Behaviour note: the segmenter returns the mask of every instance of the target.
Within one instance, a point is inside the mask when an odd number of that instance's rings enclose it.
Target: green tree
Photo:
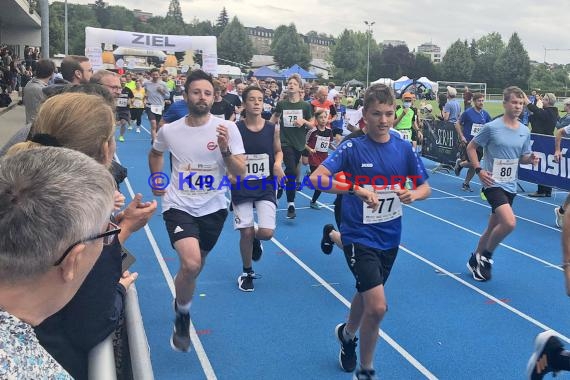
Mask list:
[[[351,30],[345,29],[337,39],[331,53],[332,62],[334,66],[334,76],[337,77],[343,81],[349,80],[353,78],[363,80],[365,77],[365,70],[363,77],[362,69],[366,61],[366,56],[363,52],[356,34]]]
[[[136,19],[132,11],[122,6],[111,6],[106,9],[109,16],[110,22],[104,27],[111,29],[120,30],[131,31],[135,30]]]
[[[179,0],[171,0],[170,2],[168,11],[166,17],[169,21],[175,22],[175,23],[183,26],[184,22],[180,5]]]
[[[93,8],[100,26],[104,28],[108,28],[109,26],[108,25],[111,20],[107,5],[104,0],[96,0],[93,5]]]
[[[64,54],[64,3],[60,2],[55,2],[49,5],[49,11],[50,17],[49,21],[50,49],[51,54]]]
[[[501,54],[505,47],[504,43],[500,34],[496,32],[492,32],[480,38],[476,43],[478,52],[472,77],[472,81],[486,83],[490,87],[499,87],[495,70],[495,63],[497,59]]]
[[[447,81],[471,81],[474,65],[469,48],[464,42],[457,40],[448,49],[442,59],[441,68],[443,79]]]
[[[248,65],[253,55],[253,46],[245,28],[239,21],[237,17],[234,16],[232,20],[224,29],[217,41],[218,43],[218,57],[226,60],[243,64]]]
[[[432,80],[435,80],[437,74],[436,71],[435,66],[431,60],[429,56],[419,53],[415,57],[414,63],[412,67],[411,74],[414,78],[419,78],[423,76],[427,77]]]
[[[69,54],[84,55],[85,53],[85,27],[101,27],[97,19],[95,11],[90,6],[75,4],[68,4],[68,21]]]
[[[311,57],[309,47],[304,41],[302,37],[298,34],[295,26],[292,22],[289,26],[279,29],[279,33],[275,32],[274,35],[271,46],[271,52],[277,65],[281,68],[286,68],[292,66],[293,64],[297,64],[307,70],[311,60]]]
[[[510,38],[505,49],[495,63],[495,69],[497,73],[499,84],[503,87],[514,85],[522,88],[526,88],[530,75],[530,59],[516,31]]]
[[[229,22],[229,18],[228,13],[225,7],[223,7],[216,21],[215,28],[215,35],[219,37]]]

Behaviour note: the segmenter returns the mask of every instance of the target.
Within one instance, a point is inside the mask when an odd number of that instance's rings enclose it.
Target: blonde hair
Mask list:
[[[106,163],[107,158],[103,147],[105,143],[110,141],[114,134],[115,119],[112,107],[101,96],[78,93],[64,93],[47,99],[41,106],[32,126],[32,134],[48,134],[57,140],[61,146],[81,152],[101,163]],[[10,150],[10,154],[23,150],[40,146],[40,144],[28,141],[13,146]]]

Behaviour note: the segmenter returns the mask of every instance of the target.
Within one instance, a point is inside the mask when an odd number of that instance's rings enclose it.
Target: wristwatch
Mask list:
[[[354,185],[352,182],[348,190],[348,194],[350,195],[354,195],[355,194]]]
[[[481,172],[482,168],[481,167],[477,167],[476,169],[475,167],[475,172],[477,175]]]
[[[232,153],[229,148],[225,151],[221,151],[222,157],[225,158],[229,157],[233,154]]]

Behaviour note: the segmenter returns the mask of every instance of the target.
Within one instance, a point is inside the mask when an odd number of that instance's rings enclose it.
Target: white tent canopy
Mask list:
[[[438,92],[438,85],[437,83],[430,80],[426,77],[425,76],[420,78],[416,81],[425,84],[429,84],[434,94],[437,94]]]
[[[388,86],[392,86],[394,82],[395,81],[390,78],[380,78],[375,81],[374,81],[369,84],[384,84]]]
[[[217,68],[217,73],[218,75],[222,74],[223,75],[238,76],[238,77],[242,75],[240,68],[238,67],[233,66],[229,65],[218,65]]]
[[[409,81],[410,79],[410,78],[406,76],[403,76],[398,79],[394,81],[396,83]]]

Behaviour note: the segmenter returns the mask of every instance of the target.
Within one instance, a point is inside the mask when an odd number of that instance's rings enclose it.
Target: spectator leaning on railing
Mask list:
[[[39,344],[32,327],[37,325],[63,307],[74,295],[99,257],[104,243],[117,235],[120,231],[116,226],[109,228],[109,215],[113,207],[114,181],[106,168],[84,154],[63,148],[45,147],[17,153],[0,161],[0,379],[71,379],[69,375]]]

